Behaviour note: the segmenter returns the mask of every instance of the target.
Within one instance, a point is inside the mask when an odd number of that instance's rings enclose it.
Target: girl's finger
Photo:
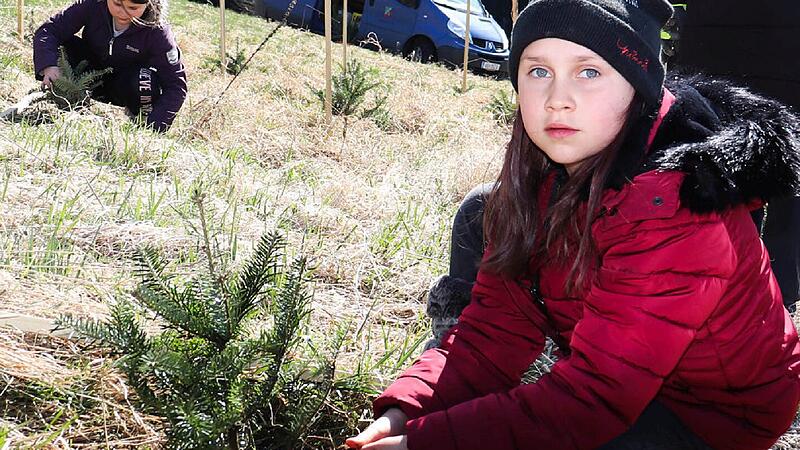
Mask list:
[[[347,439],[345,443],[349,447],[359,449],[365,445],[383,438],[389,434],[390,430],[390,425],[388,419],[381,417],[374,422],[365,430],[355,437]]]
[[[387,437],[372,443],[366,445],[361,448],[361,450],[407,450],[406,439],[406,435],[395,436]]]

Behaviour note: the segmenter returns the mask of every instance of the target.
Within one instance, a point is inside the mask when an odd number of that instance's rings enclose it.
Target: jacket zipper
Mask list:
[[[559,348],[564,356],[569,356],[571,352],[569,344],[551,324],[550,322],[551,318],[540,290],[538,275],[530,279],[530,286],[529,291],[534,302],[544,317],[545,321],[542,328],[545,335],[549,336]]]
[[[529,291],[534,302],[537,307],[543,315],[545,319],[543,326],[544,333],[550,337],[560,349],[565,356],[569,356],[571,350],[569,345],[551,323],[551,318],[546,305],[542,294],[541,294],[539,277],[538,273],[530,276],[530,286]],[[557,199],[557,195],[564,181],[565,174],[562,170],[556,173],[548,204],[548,208],[554,204]],[[549,217],[545,221],[544,230],[548,227]]]
[[[113,49],[113,43],[115,38],[114,33],[113,21],[113,17],[110,17],[110,20],[106,23],[108,23],[108,26],[111,36],[108,47],[108,55],[112,57]]]
[[[546,306],[542,295],[540,291],[538,278],[534,278],[531,282],[530,292],[534,300],[537,304],[537,306],[542,312],[546,314]]]
[[[114,34],[114,27],[113,22],[114,18],[109,15],[109,21],[107,22],[109,31],[111,35],[111,37],[109,41],[108,50],[108,55],[112,57],[113,49],[113,44],[116,37]]]

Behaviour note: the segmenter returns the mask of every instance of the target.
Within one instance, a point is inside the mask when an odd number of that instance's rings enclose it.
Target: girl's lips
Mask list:
[[[548,135],[552,138],[565,138],[573,135],[578,132],[578,130],[567,128],[552,127],[545,130]]]

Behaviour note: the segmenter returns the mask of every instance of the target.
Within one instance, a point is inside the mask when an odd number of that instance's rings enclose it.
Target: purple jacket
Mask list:
[[[145,27],[132,23],[129,28],[116,38],[113,37],[112,20],[105,0],[77,0],[75,3],[48,19],[36,32],[34,38],[34,66],[37,74],[47,67],[57,65],[59,54],[59,46],[83,28],[82,37],[91,52],[101,66],[122,69],[132,67],[151,67],[157,70],[159,83],[163,93],[154,102],[152,111],[147,118],[147,124],[160,131],[168,129],[186,97],[187,89],[185,71],[171,28],[166,24],[156,27]]]

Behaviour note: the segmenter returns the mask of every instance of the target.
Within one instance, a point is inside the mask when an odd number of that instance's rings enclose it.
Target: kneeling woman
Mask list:
[[[499,179],[488,198],[484,220],[487,247],[468,306],[438,348],[429,349],[374,402],[377,421],[346,444],[363,450],[662,449],[768,449],[793,422],[800,399],[800,343],[770,268],[769,259],[749,211],[770,198],[788,194],[800,186],[800,123],[784,106],[719,81],[696,78],[666,80],[660,59],[660,30],[673,11],[664,0],[533,0],[517,19],[511,41],[510,78],[519,95],[519,110]],[[548,335],[559,345],[562,358],[534,384],[519,385],[523,373],[540,353]]]
[[[62,75],[57,65],[60,46],[64,46],[69,62],[74,66],[82,60],[88,61],[91,69],[113,68],[112,72],[104,77],[103,84],[93,92],[92,98],[127,108],[131,114],[141,116],[149,127],[162,132],[169,128],[186,97],[187,87],[185,72],[174,36],[165,18],[166,0],[79,0],[49,19],[36,32],[34,38],[34,64],[37,77],[46,87]],[[81,38],[74,35],[83,28]]]

